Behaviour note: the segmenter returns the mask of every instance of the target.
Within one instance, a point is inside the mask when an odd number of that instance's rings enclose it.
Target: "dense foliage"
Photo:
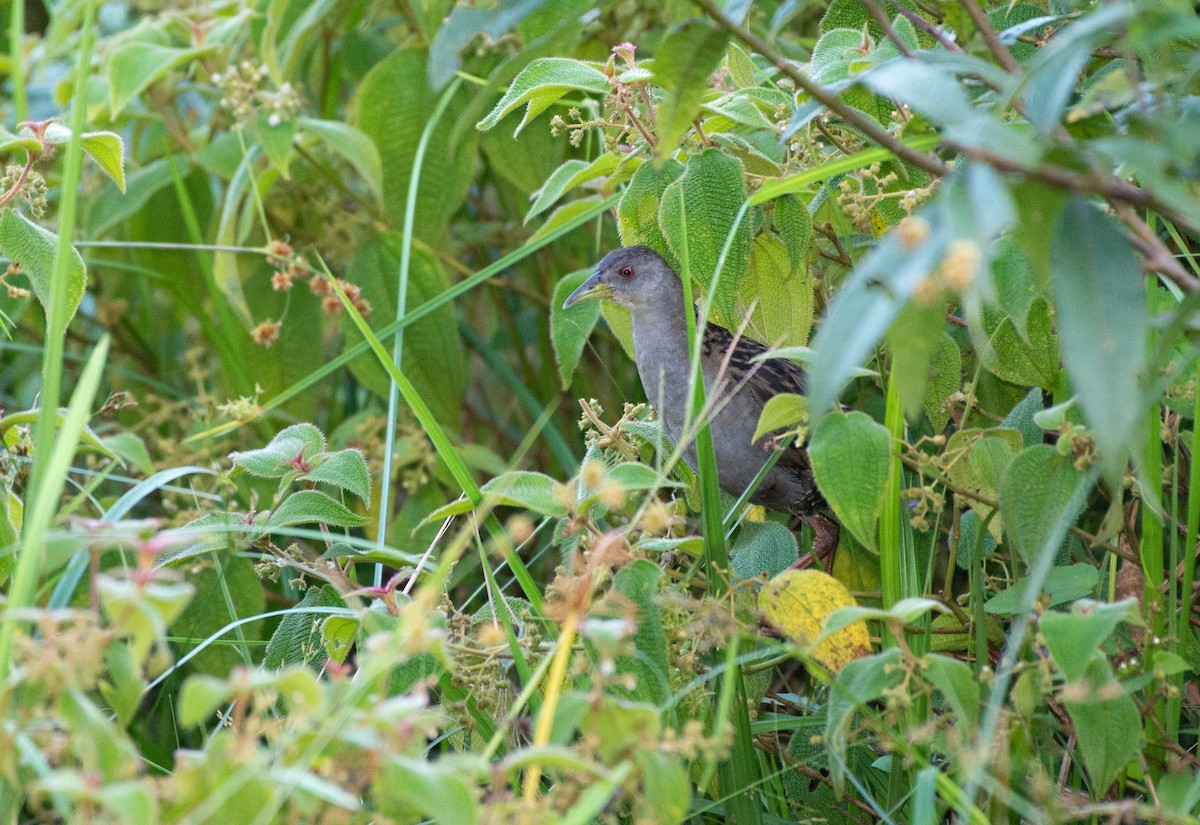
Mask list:
[[[0,822],[936,822],[1190,821],[1200,813],[1196,552],[1200,510],[1197,302],[1200,274],[1200,16],[1183,0],[640,2],[273,0],[254,3],[66,2],[10,5],[2,121],[0,372]],[[677,268],[702,315],[805,366],[808,393],[773,398],[758,425],[779,444],[807,443],[815,478],[842,533],[831,571],[789,569],[812,548],[810,530],[720,492],[704,388],[694,394],[695,473],[665,436],[635,377],[629,316],[613,304],[561,305],[607,250],[648,244]]]

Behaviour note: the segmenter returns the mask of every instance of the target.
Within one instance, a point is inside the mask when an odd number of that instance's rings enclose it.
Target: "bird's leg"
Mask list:
[[[833,519],[821,513],[813,513],[800,517],[813,531],[814,537],[811,552],[800,558],[792,567],[799,569],[805,569],[815,564],[827,573],[831,571],[840,536],[840,525]]]

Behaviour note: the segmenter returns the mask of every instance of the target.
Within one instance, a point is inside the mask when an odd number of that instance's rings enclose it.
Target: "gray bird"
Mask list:
[[[612,251],[598,265],[596,271],[564,301],[564,309],[585,300],[609,299],[630,310],[637,368],[648,400],[656,406],[667,436],[677,446],[683,433],[688,404],[689,360],[685,298],[680,278],[659,254],[646,246],[631,246]],[[752,438],[766,401],[780,393],[804,393],[805,373],[791,361],[780,359],[753,360],[768,350],[761,344],[710,322],[704,331],[700,358],[708,402],[718,410],[711,423],[720,487],[737,497],[749,486],[770,455],[766,447],[773,434],[764,435],[756,444]],[[824,503],[814,480],[807,454],[800,446],[788,447],[751,498],[751,502],[800,517],[815,530],[813,555],[825,560],[837,548],[838,524],[819,511]],[[697,465],[695,447],[689,444],[682,456],[694,471]]]

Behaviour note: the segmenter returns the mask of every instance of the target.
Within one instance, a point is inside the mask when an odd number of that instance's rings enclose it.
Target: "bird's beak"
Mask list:
[[[600,282],[600,274],[596,273],[586,280],[568,296],[563,305],[564,310],[577,303],[593,300],[606,299],[612,296],[612,288]]]

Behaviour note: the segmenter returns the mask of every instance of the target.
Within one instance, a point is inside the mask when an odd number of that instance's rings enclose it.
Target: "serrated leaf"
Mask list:
[[[652,562],[643,559],[634,561],[624,567],[614,576],[613,589],[634,606],[634,614],[628,617],[635,627],[632,639],[637,655],[626,655],[617,657],[617,666],[620,672],[635,675],[637,685],[630,694],[632,698],[658,703],[665,701],[670,695],[668,676],[671,668],[661,608],[656,601],[658,583],[663,574],[661,569]]]
[[[661,199],[668,186],[678,179],[684,172],[684,165],[673,159],[667,159],[659,169],[655,163],[644,163],[635,171],[625,189],[617,208],[617,222],[623,245],[645,245],[662,254],[671,266],[678,271],[678,263],[673,256],[659,223]]]
[[[653,68],[655,84],[667,93],[658,104],[655,115],[659,141],[654,151],[658,158],[668,158],[677,151],[680,142],[699,113],[703,93],[707,90],[710,78],[724,56],[728,35],[724,29],[706,20],[689,20],[670,30],[663,39],[656,53]]]
[[[263,656],[263,668],[274,669],[301,663],[313,668],[320,668],[328,657],[325,648],[320,642],[320,630],[323,614],[314,614],[303,609],[310,607],[344,607],[344,603],[335,590],[329,585],[308,588],[300,602],[283,617],[268,643]]]
[[[989,529],[984,531],[981,548],[979,538],[979,532],[982,526],[980,516],[975,510],[969,510],[962,513],[960,517],[956,545],[956,562],[959,569],[967,570],[977,562],[977,547],[979,547],[979,557],[988,557],[999,544]]]
[[[544,515],[559,517],[567,515],[567,508],[556,492],[557,482],[544,474],[528,471],[510,471],[486,483],[481,489],[486,495],[496,498],[496,503],[500,505],[520,507]]]
[[[1010,463],[1000,488],[1001,515],[1008,539],[1027,564],[1033,564],[1049,537],[1050,530],[1066,511],[1083,476],[1075,468],[1070,458],[1060,455],[1052,445],[1037,444],[1021,451]],[[1067,513],[1073,521],[1077,513]]]
[[[0,254],[12,261],[20,264],[23,272],[28,278],[33,292],[48,314],[50,310],[50,295],[51,281],[54,276],[54,264],[58,242],[58,236],[30,221],[14,208],[8,206],[0,217]],[[82,258],[72,246],[69,254],[66,283],[58,287],[67,290],[67,322],[73,317],[84,296],[87,278],[86,269]]]
[[[362,500],[365,505],[370,505],[371,489],[371,480],[366,461],[361,451],[354,449],[344,449],[320,459],[320,463],[310,471],[301,475],[301,479],[329,484],[348,491]]]
[[[1111,476],[1124,468],[1130,449],[1142,435],[1138,427],[1147,407],[1140,381],[1144,367],[1149,314],[1147,309],[1144,274],[1122,228],[1091,205],[1089,200],[1076,194],[1068,200],[1052,243],[1053,283],[1057,323],[1065,368],[1070,377],[1104,466]]]
[[[745,196],[742,164],[717,149],[709,149],[688,158],[683,175],[665,189],[660,203],[659,222],[663,235],[678,261],[686,241],[691,276],[707,289],[711,284],[726,241]],[[748,266],[750,249],[750,225],[743,219],[734,233],[713,301],[715,311],[713,320],[728,328],[735,328],[740,320],[738,301],[741,280]],[[683,234],[684,220],[688,229],[686,240]]]
[[[600,316],[601,307],[598,301],[585,301],[564,309],[563,304],[567,296],[592,274],[592,270],[582,270],[563,277],[555,286],[550,308],[550,328],[551,338],[563,390],[569,389],[573,375],[588,339]]]
[[[814,282],[805,263],[793,266],[787,249],[782,241],[773,235],[760,234],[753,242],[749,266],[742,282],[740,302],[743,307],[753,307],[749,314],[749,325],[754,337],[770,346],[793,346],[806,344],[813,320],[814,302]]]
[[[752,441],[756,442],[765,434],[776,430],[794,427],[803,419],[807,411],[807,403],[803,396],[789,393],[782,393],[769,398],[760,415]]]
[[[316,523],[336,527],[357,527],[367,523],[368,519],[353,512],[324,493],[314,490],[300,490],[288,496],[270,516],[266,526],[268,531],[294,525]]]
[[[130,41],[117,45],[110,53],[107,72],[110,98],[110,111],[113,119],[148,86],[174,68],[208,55],[215,50],[215,46],[200,48],[183,48],[141,41]]]
[[[1025,339],[1018,333],[1012,319],[996,310],[985,307],[982,314],[984,331],[991,346],[990,350],[984,357],[984,366],[997,377],[1015,384],[1053,389],[1058,373],[1058,344],[1051,324],[1048,305],[1038,298],[1033,302],[1028,313]]]
[[[488,115],[476,125],[476,129],[485,130],[494,127],[505,115],[522,105],[526,105],[525,115],[513,134],[517,136],[528,122],[570,91],[582,91],[601,95],[609,92],[609,81],[599,69],[582,61],[565,58],[552,57],[534,60],[519,73],[505,94]]]
[[[292,463],[298,458],[305,463],[311,463],[316,456],[325,450],[325,437],[315,425],[308,423],[300,423],[288,427],[278,433],[265,448],[247,451],[234,451],[229,457],[232,463],[254,476],[269,478],[279,478],[297,469]]]
[[[877,547],[876,525],[882,508],[891,456],[891,437],[887,430],[864,413],[831,413],[815,428],[808,449],[813,472],[819,488],[843,524],[860,543],[869,548]]]
[[[312,134],[328,148],[342,157],[351,164],[363,179],[376,203],[383,204],[383,169],[379,151],[375,144],[366,134],[350,125],[339,121],[300,117],[297,124],[303,132]]]
[[[789,262],[793,268],[798,268],[805,263],[813,232],[812,217],[807,205],[799,196],[786,194],[774,201],[773,221],[775,228],[786,248]]]

